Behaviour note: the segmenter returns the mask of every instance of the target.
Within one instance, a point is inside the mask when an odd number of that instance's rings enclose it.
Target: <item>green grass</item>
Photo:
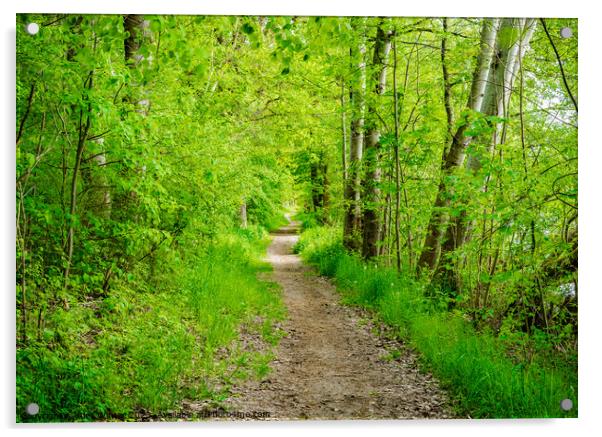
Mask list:
[[[396,333],[417,351],[425,368],[433,372],[453,396],[459,414],[479,418],[536,418],[577,416],[577,373],[574,365],[536,353],[530,361],[518,360],[507,351],[518,346],[487,331],[477,332],[460,311],[447,312],[447,306],[424,296],[427,284],[399,274],[392,269],[366,265],[359,258],[349,255],[343,248],[338,230],[331,228],[311,228],[303,233],[296,249],[306,261],[317,267],[320,273],[334,278],[344,302],[369,308],[385,323],[395,328]],[[560,409],[560,401],[566,398],[573,400],[574,406],[568,413]]]
[[[302,230],[305,230],[317,227],[319,226],[319,222],[315,212],[298,212],[293,216],[293,220],[300,221]]]
[[[277,285],[256,279],[257,273],[271,268],[260,260],[268,242],[267,236],[256,227],[225,235],[203,250],[190,250],[186,256],[171,262],[169,269],[165,269],[153,287],[141,280],[123,281],[115,285],[108,297],[97,301],[71,302],[68,309],[59,306],[48,315],[42,337],[27,347],[17,350],[17,421],[54,421],[133,420],[139,411],[162,415],[171,410],[177,411],[183,399],[208,400],[217,404],[226,397],[229,386],[242,378],[263,377],[269,372],[270,353],[238,348],[239,328],[242,324],[262,336],[268,344],[275,345],[280,337],[273,324],[285,316]],[[40,414],[30,417],[23,412],[30,401],[39,404]]]

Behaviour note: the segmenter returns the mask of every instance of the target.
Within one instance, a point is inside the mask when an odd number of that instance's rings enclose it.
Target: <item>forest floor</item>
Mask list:
[[[276,349],[271,373],[261,381],[249,381],[232,389],[232,394],[226,402],[227,410],[244,413],[267,412],[270,419],[384,419],[409,418],[453,418],[448,398],[431,375],[419,371],[416,356],[399,341],[389,339],[385,332],[373,322],[368,314],[357,308],[342,305],[334,285],[302,262],[291,250],[298,238],[298,223],[292,222],[275,233],[266,257],[273,267],[273,273],[269,279],[281,285],[288,316],[282,327],[286,333]]]

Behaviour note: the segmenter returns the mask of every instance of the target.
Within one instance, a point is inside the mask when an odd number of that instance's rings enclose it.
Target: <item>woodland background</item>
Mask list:
[[[269,269],[260,259],[268,241],[267,232],[285,223],[283,212],[296,211],[305,228],[297,250],[323,273],[334,278],[348,304],[367,306],[417,349],[425,363],[458,397],[458,410],[474,417],[553,417],[578,414],[559,410],[560,399],[577,399],[577,112],[577,21],[570,19],[380,18],[92,15],[17,15],[16,218],[17,410],[19,421],[134,419],[148,413],[164,415],[181,407],[183,399],[207,399],[218,407],[236,381],[266,376],[272,355],[248,353],[235,347],[242,324],[275,345],[281,335],[276,324],[287,314],[273,285],[258,280],[255,273]],[[23,410],[34,398],[42,412],[32,420]],[[26,34],[26,23],[41,23],[39,34]],[[571,28],[572,37],[560,37],[561,28]]]

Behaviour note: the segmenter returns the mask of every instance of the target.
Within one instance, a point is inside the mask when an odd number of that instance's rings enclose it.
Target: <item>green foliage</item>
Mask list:
[[[577,407],[567,413],[560,409],[560,400],[567,398],[577,401],[576,362],[549,359],[548,352],[552,339],[540,331],[539,339],[530,344],[516,337],[505,335],[497,336],[487,330],[477,331],[460,311],[446,312],[447,306],[441,306],[431,289],[427,294],[428,283],[414,279],[406,274],[398,275],[392,268],[367,265],[355,256],[347,254],[343,248],[339,234],[335,228],[312,228],[302,234],[298,247],[304,259],[317,267],[320,273],[334,278],[345,303],[370,308],[379,319],[396,329],[398,335],[416,349],[427,369],[431,370],[454,395],[459,413],[479,418],[577,417]],[[529,350],[529,357],[517,353],[517,349]]]
[[[307,230],[319,226],[319,219],[315,212],[298,212],[294,217],[294,219],[300,221],[302,230]]]
[[[284,310],[274,285],[256,279],[256,272],[269,269],[259,260],[267,241],[256,237],[256,231],[249,229],[238,233],[225,235],[200,254],[191,252],[174,267],[175,272],[164,276],[160,286],[145,289],[125,283],[116,286],[110,297],[74,303],[69,310],[57,310],[47,322],[41,338],[17,352],[17,412],[19,421],[83,421],[119,418],[125,420],[134,419],[141,410],[155,415],[170,410],[178,410],[183,399],[219,401],[237,379],[251,376],[262,378],[269,372],[268,355],[252,350],[243,350],[237,347],[241,323],[262,335],[267,342],[275,344],[281,336],[273,324],[284,317]],[[25,414],[25,406],[34,401],[40,406],[40,414],[31,418]],[[225,356],[220,349],[232,352]]]
[[[30,397],[40,398],[41,420],[131,417],[139,408],[161,414],[186,396],[219,399],[207,377],[267,372],[267,356],[232,352],[235,371],[227,372],[216,351],[236,341],[238,326],[254,314],[269,318],[257,327],[271,344],[279,339],[269,322],[276,315],[277,296],[255,282],[257,242],[264,241],[265,232],[285,224],[284,211],[293,208],[307,233],[296,247],[324,273],[338,277],[349,301],[374,308],[410,337],[442,378],[467,395],[464,407],[483,416],[554,414],[552,398],[573,383],[577,344],[577,254],[578,246],[577,113],[568,92],[577,97],[577,24],[575,19],[546,19],[547,30],[560,55],[565,77],[560,77],[558,59],[540,23],[513,74],[517,76],[504,114],[490,115],[466,108],[479,46],[481,20],[425,18],[329,17],[143,16],[134,55],[126,59],[126,40],[131,36],[121,15],[17,15],[16,146],[16,288],[18,396],[19,415]],[[380,225],[379,255],[365,264],[342,248],[342,232],[318,227],[341,225],[349,208],[343,175],[358,172],[361,212],[376,211]],[[396,59],[388,58],[384,94],[375,94],[378,66],[373,61],[376,26],[394,33]],[[379,143],[365,155],[374,158],[370,170],[365,159],[351,163],[351,127],[363,117],[364,129],[379,129]],[[440,217],[443,250],[432,272],[418,266],[430,222]],[[456,129],[465,128],[467,164],[447,171],[442,161]],[[521,387],[529,394],[544,377],[550,396],[535,393],[512,405],[509,396]],[[485,354],[474,374],[460,361],[464,349]],[[429,319],[435,334],[449,324],[449,341],[430,344]],[[525,384],[509,377],[509,386],[490,381],[494,372],[527,378]],[[401,279],[388,268],[396,262],[398,212]],[[516,30],[506,27],[498,42],[505,46],[517,38]],[[28,35],[24,29],[26,22],[44,23],[37,35]],[[499,406],[473,383],[501,394]],[[572,27],[574,38],[558,38],[561,27]],[[505,358],[487,354],[504,342]],[[506,358],[526,367],[512,374]],[[362,67],[365,62],[366,86],[362,93]],[[558,377],[547,371],[557,365]],[[379,194],[366,197],[368,187]],[[448,75],[445,88],[442,60]],[[438,356],[435,345],[448,352]],[[395,72],[396,95],[391,88]]]

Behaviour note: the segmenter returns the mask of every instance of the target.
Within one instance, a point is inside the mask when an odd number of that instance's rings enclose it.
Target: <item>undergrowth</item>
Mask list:
[[[257,272],[270,270],[269,265],[259,260],[268,242],[266,233],[257,227],[223,235],[201,250],[192,247],[169,261],[169,267],[158,268],[153,274],[158,279],[148,282],[143,273],[115,284],[108,296],[94,300],[72,301],[53,309],[46,318],[45,326],[36,340],[26,347],[17,350],[17,421],[40,421],[135,420],[138,413],[158,415],[179,409],[182,400],[208,401],[216,406],[227,396],[229,385],[242,378],[266,376],[271,352],[245,350],[237,345],[241,325],[260,334],[269,343],[276,344],[280,334],[274,323],[285,315],[277,285],[257,279]],[[29,417],[25,412],[26,406],[33,402],[39,405],[39,414]]]
[[[337,228],[312,227],[303,233],[295,249],[305,260],[318,268],[320,274],[334,278],[343,300],[347,304],[358,305],[371,309],[377,318],[395,328],[397,335],[417,351],[425,368],[433,372],[454,397],[458,414],[478,418],[522,418],[577,417],[577,372],[574,363],[552,358],[542,350],[533,350],[529,359],[518,360],[510,351],[522,346],[515,336],[500,337],[486,330],[477,331],[460,310],[447,311],[447,303],[428,297],[438,294],[426,289],[428,284],[396,272],[393,268],[379,267],[366,263],[345,251]],[[567,413],[560,408],[560,402],[567,398],[574,402],[574,408]]]

